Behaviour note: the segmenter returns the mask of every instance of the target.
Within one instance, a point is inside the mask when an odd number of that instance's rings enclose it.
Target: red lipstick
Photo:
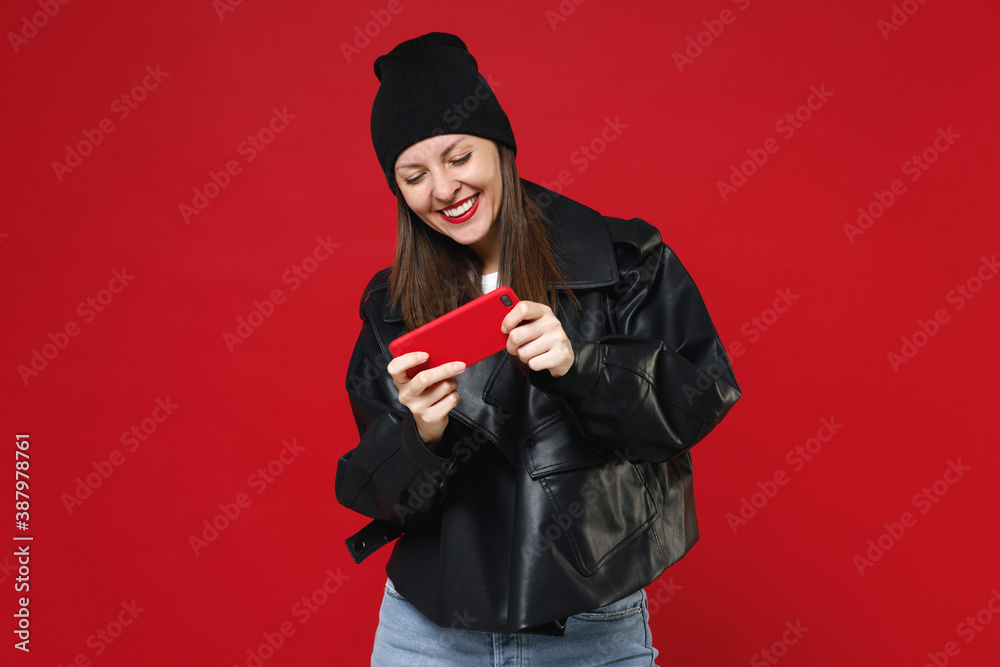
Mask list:
[[[450,217],[444,214],[443,211],[439,211],[439,213],[443,219],[452,224],[460,224],[470,219],[477,211],[480,199],[476,194],[453,205],[448,207],[450,209],[463,203],[476,196],[476,201],[468,211],[461,215],[456,217]]]

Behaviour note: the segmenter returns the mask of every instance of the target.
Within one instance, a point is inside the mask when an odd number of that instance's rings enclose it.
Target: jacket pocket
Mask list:
[[[650,527],[659,514],[657,506],[648,490],[638,467],[628,461],[612,456],[595,465],[571,469],[550,468],[548,473],[535,480],[544,492],[551,511],[545,513],[541,524],[536,527],[540,539],[562,554],[583,576],[590,576]]]

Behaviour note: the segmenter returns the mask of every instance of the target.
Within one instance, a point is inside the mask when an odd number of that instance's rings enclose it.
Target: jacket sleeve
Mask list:
[[[727,356],[696,285],[671,249],[661,242],[659,233],[649,224],[638,220],[628,223],[646,225],[648,238],[640,245],[635,261],[620,262],[618,282],[606,291],[604,312],[581,314],[582,327],[600,326],[606,334],[593,341],[569,333],[574,349],[574,362],[567,374],[556,379],[546,371],[529,371],[530,380],[563,406],[582,433],[613,448],[631,460],[659,462],[681,454],[707,435],[722,419],[741,395]]]
[[[396,389],[386,369],[388,359],[381,353],[371,325],[365,321],[349,363],[346,386],[352,410],[361,440],[357,446],[343,455],[338,462],[335,483],[336,497],[341,504],[366,516],[401,526],[416,526],[426,522],[437,513],[447,490],[448,480],[455,470],[455,455],[441,456],[429,450],[419,436],[412,413],[398,402]],[[457,436],[457,427],[451,419],[437,452],[449,453]]]

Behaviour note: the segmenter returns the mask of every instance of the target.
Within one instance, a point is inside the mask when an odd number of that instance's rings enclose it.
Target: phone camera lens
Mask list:
[[[501,301],[505,306],[509,307],[512,305],[512,301],[508,295],[504,294],[505,295],[501,295]]]

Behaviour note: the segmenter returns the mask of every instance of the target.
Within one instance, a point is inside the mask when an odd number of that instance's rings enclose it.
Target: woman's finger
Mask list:
[[[458,391],[452,391],[423,411],[423,419],[430,424],[444,419],[447,414],[458,404],[460,397]]]
[[[547,353],[556,346],[556,341],[549,339],[543,336],[530,341],[515,348],[514,353],[517,357],[526,362],[535,357]]]
[[[573,355],[571,351],[559,349],[552,349],[542,354],[532,357],[526,362],[529,368],[536,371],[548,370],[553,377],[559,377],[565,374],[573,363]]]
[[[411,404],[406,407],[410,407],[411,411],[418,410],[418,411],[425,410],[439,401],[458,388],[458,381],[451,378],[447,378],[429,387],[424,391],[418,394],[412,396]]]
[[[453,377],[462,373],[466,367],[463,362],[449,362],[432,368],[426,369],[415,375],[412,381],[414,383],[414,388],[418,389],[421,393],[433,385],[443,380]]]
[[[387,371],[390,375],[397,386],[410,382],[410,378],[406,373],[407,370],[424,362],[428,357],[427,353],[420,351],[416,351],[401,355],[392,359],[387,366]]]
[[[518,302],[504,318],[501,324],[501,331],[506,334],[510,332],[522,322],[536,320],[544,316],[546,312],[551,312],[548,306],[535,302],[522,300]]]

